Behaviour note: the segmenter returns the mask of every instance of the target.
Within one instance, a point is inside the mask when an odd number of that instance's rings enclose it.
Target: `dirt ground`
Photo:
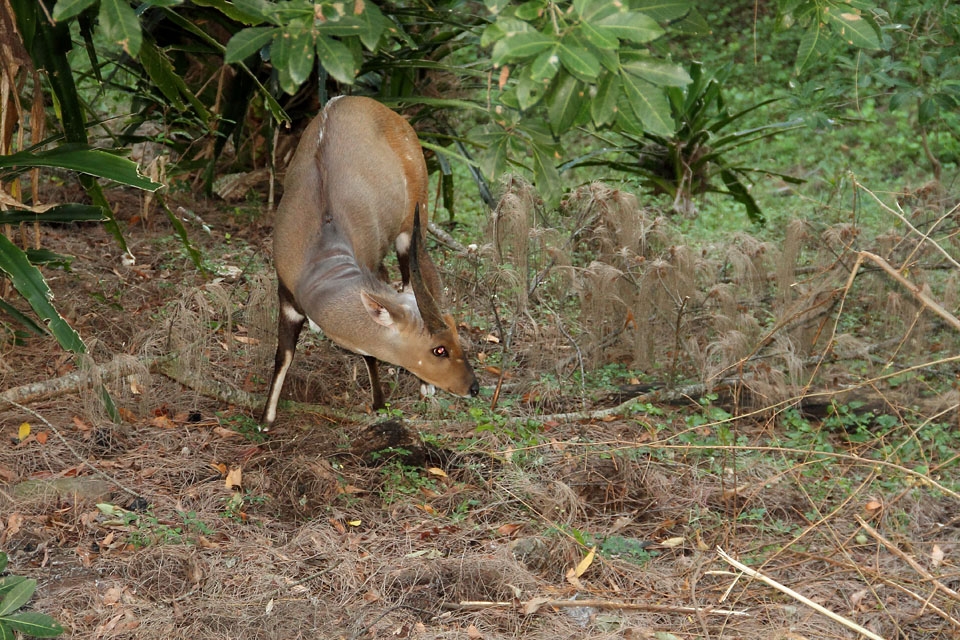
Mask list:
[[[195,202],[186,227],[214,273],[205,278],[190,262],[163,215],[125,221],[136,264],[124,264],[114,240],[99,225],[44,227],[41,246],[75,257],[70,271],[47,270],[57,306],[87,341],[91,358],[79,363],[43,338],[26,335],[0,346],[0,391],[77,375],[78,386],[0,410],[0,550],[10,555],[9,573],[36,578],[40,586],[29,606],[61,621],[69,638],[189,639],[446,638],[709,638],[818,639],[863,637],[795,596],[738,573],[717,548],[812,601],[884,638],[941,639],[960,637],[960,500],[950,476],[909,475],[842,450],[823,472],[837,477],[837,496],[812,495],[805,484],[804,462],[716,448],[707,456],[694,443],[710,426],[690,419],[703,413],[697,398],[642,395],[647,411],[609,410],[645,388],[548,395],[534,362],[501,379],[491,362],[503,347],[496,318],[468,296],[460,296],[461,267],[436,251],[486,394],[472,403],[447,396],[420,400],[417,381],[405,372],[385,371],[392,412],[370,416],[366,374],[361,359],[305,332],[283,396],[312,405],[282,408],[275,428],[264,435],[254,429],[259,410],[244,394],[262,394],[272,366],[273,279],[270,270],[270,217],[250,218],[231,205]],[[734,422],[734,441],[754,446],[780,427],[763,412]],[[97,399],[101,383],[117,402],[123,421],[114,425]],[[561,340],[538,351],[543,362],[567,358],[572,350]],[[502,407],[493,421],[485,410],[499,381]],[[156,360],[176,353],[173,365]]]

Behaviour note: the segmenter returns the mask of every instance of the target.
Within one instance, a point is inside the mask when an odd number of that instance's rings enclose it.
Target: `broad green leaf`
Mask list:
[[[507,36],[495,43],[492,53],[492,59],[495,64],[500,64],[537,55],[546,50],[555,46],[556,42],[554,38],[538,32],[530,31]]]
[[[36,580],[32,579],[26,579],[16,584],[6,593],[0,603],[0,617],[7,616],[21,607],[28,601],[35,591],[36,587]]]
[[[654,19],[642,13],[632,12],[624,4],[622,9],[596,22],[597,26],[603,27],[621,39],[640,44],[652,41],[664,34],[664,30],[660,27]]]
[[[633,9],[648,15],[659,21],[674,21],[682,18],[689,14],[692,8],[693,3],[689,0],[636,0],[632,5]]]
[[[592,96],[590,103],[591,117],[596,127],[601,127],[612,122],[616,114],[618,99],[621,93],[620,80],[619,75],[612,73],[605,73],[601,77],[599,82],[596,86],[596,94]]]
[[[721,171],[721,177],[731,196],[745,207],[749,219],[753,222],[761,225],[766,222],[765,217],[754,199],[745,185],[739,179],[736,174],[732,171],[725,169]]]
[[[291,33],[290,50],[291,54],[288,63],[288,72],[294,84],[299,86],[306,80],[313,68],[315,56],[315,50],[313,33],[308,30],[296,30]]]
[[[588,0],[583,2],[578,1],[574,3],[574,8],[582,22],[589,22],[595,24],[600,20],[623,9],[622,3],[612,2],[609,0]]]
[[[99,149],[94,149],[85,145],[65,144],[53,149],[36,152],[22,152],[0,157],[0,169],[18,167],[22,168],[45,167],[55,167],[73,170],[85,174],[108,179],[123,184],[150,191],[155,191],[164,185],[152,181],[140,174],[137,165],[132,161]]]
[[[560,135],[572,127],[583,105],[583,84],[571,75],[563,73],[555,80],[548,98],[548,114],[550,127],[555,135]]]
[[[22,222],[61,223],[84,221],[105,221],[107,217],[100,207],[76,204],[64,204],[55,206],[41,213],[35,213],[31,211],[19,209],[11,209],[4,211],[0,211],[0,224],[18,224]]]
[[[182,5],[185,0],[148,0],[143,4],[147,6],[167,8]]]
[[[535,104],[540,101],[546,88],[546,84],[531,77],[527,68],[520,76],[516,84],[516,94],[518,103],[521,110],[526,110]]]
[[[551,80],[556,74],[560,67],[560,61],[558,53],[558,47],[556,46],[543,52],[537,56],[531,64],[529,69],[530,79],[542,82]]]
[[[594,46],[601,49],[617,49],[619,46],[619,41],[615,34],[604,27],[598,26],[591,23],[583,22],[576,29],[582,38]]]
[[[38,336],[43,337],[47,335],[47,331],[33,320],[33,319],[21,312],[0,297],[0,312],[5,313],[22,326],[28,331]],[[2,584],[0,584],[0,596],[3,593]]]
[[[0,598],[1,598],[18,584],[26,579],[25,577],[12,575],[0,578]]]
[[[820,39],[821,29],[821,23],[817,20],[812,20],[810,25],[801,38],[797,53],[795,64],[795,73],[800,74],[810,62],[817,48]]]
[[[100,0],[100,7],[99,18],[102,35],[113,43],[121,46],[126,53],[132,57],[137,57],[141,48],[142,35],[138,18],[127,0]]]
[[[484,0],[484,4],[488,10],[493,14],[496,15],[506,7],[510,4],[510,0]]]
[[[555,164],[554,150],[550,147],[545,147],[535,143],[531,145],[534,181],[538,191],[547,203],[552,206],[559,201],[562,190],[560,176]]]
[[[560,43],[558,51],[560,60],[566,70],[579,79],[586,82],[594,82],[600,72],[601,68],[599,60],[594,54],[585,48],[579,46],[576,42],[569,38],[564,38]]]
[[[543,0],[531,0],[522,4],[515,9],[514,16],[525,21],[531,21],[535,20],[541,16],[546,7],[546,2]]]
[[[4,622],[10,626],[14,630],[19,631],[31,637],[44,638],[56,637],[62,634],[64,630],[62,626],[50,616],[38,612],[30,611],[26,611],[5,618]]]
[[[643,125],[644,130],[667,137],[675,131],[669,104],[661,88],[655,86],[640,78],[624,71],[621,75],[624,92],[634,113]]]
[[[669,86],[682,87],[688,85],[691,81],[691,77],[683,67],[671,62],[647,56],[632,56],[628,58],[621,58],[622,69],[657,86]]]
[[[15,635],[13,629],[9,627],[4,623],[0,620],[0,640],[16,640]]]
[[[242,12],[247,15],[258,18],[263,21],[269,21],[275,24],[278,24],[274,15],[272,3],[267,0],[233,0],[233,5]]]
[[[52,11],[52,16],[55,21],[61,21],[66,20],[75,16],[94,4],[98,0],[58,0]]]
[[[178,110],[185,110],[185,105],[181,99],[179,88],[183,80],[176,74],[173,67],[156,45],[152,38],[147,37],[141,46],[139,59],[146,73],[168,101]]]
[[[385,17],[377,6],[372,1],[364,2],[357,1],[355,6],[362,7],[362,12],[356,16],[361,26],[358,36],[365,47],[371,51],[375,51],[382,35],[384,31],[391,26],[390,21]]]
[[[258,24],[264,20],[264,16],[250,14],[244,11],[239,7],[237,2],[231,2],[227,0],[191,0],[191,3],[198,6],[214,8],[229,18],[241,24],[248,25]]]
[[[347,84],[353,84],[358,69],[352,53],[346,45],[339,41],[320,36],[316,40],[315,50],[321,64],[332,77],[338,81]]]
[[[509,147],[514,134],[498,127],[493,130],[478,135],[474,138],[484,149],[481,154],[480,169],[488,179],[494,180],[506,169]]]
[[[224,61],[229,64],[240,62],[258,52],[272,41],[280,33],[279,29],[271,27],[253,27],[244,29],[233,35],[227,44]]]
[[[0,269],[8,274],[15,288],[27,301],[39,317],[47,323],[48,329],[64,349],[76,353],[85,353],[86,347],[78,333],[63,319],[50,302],[52,295],[39,270],[29,262],[25,253],[0,233]],[[11,593],[21,587],[15,586],[0,604],[0,615],[4,615],[3,610]]]
[[[857,47],[867,49],[879,49],[881,45],[879,35],[870,22],[863,16],[856,13],[831,10],[826,10],[822,14],[831,25],[838,30],[841,37],[850,44]]]

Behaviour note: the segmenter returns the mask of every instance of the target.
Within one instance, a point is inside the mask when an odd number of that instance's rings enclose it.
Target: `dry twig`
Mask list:
[[[598,599],[582,600],[561,600],[545,598],[534,598],[526,602],[472,601],[462,601],[458,603],[442,603],[440,607],[446,610],[467,611],[478,611],[493,608],[508,608],[521,607],[524,614],[529,615],[535,613],[544,607],[562,608],[585,607],[608,610],[615,609],[661,613],[721,615],[743,617],[751,617],[747,612],[734,610],[705,607],[677,606],[602,600]]]
[[[750,568],[729,556],[724,550],[717,546],[717,553],[725,561],[747,575],[760,581],[810,607],[840,624],[873,640],[885,640],[883,637],[848,619],[828,609],[756,570]]]

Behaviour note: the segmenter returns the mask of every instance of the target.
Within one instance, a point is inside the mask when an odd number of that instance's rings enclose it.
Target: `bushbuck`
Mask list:
[[[423,248],[427,216],[427,171],[417,134],[405,119],[371,98],[342,96],[331,100],[305,130],[284,179],[284,192],[276,214],[273,248],[279,295],[278,343],[273,376],[261,422],[268,427],[275,421],[282,384],[294,355],[297,340],[306,319],[335,343],[364,357],[370,378],[374,411],[385,405],[376,362],[381,360],[407,369],[425,382],[460,396],[477,396],[480,385],[461,347],[455,322],[440,309],[441,283],[435,266]],[[392,244],[396,248],[403,286],[399,292],[389,284],[383,262]]]

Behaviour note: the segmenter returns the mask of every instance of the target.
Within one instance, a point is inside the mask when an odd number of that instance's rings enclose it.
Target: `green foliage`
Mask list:
[[[26,636],[42,638],[60,636],[64,631],[61,625],[48,615],[32,611],[19,611],[33,595],[37,585],[36,580],[10,575],[0,577],[0,638],[13,640],[16,631]],[[8,561],[7,555],[0,551],[0,575],[5,571]]]
[[[137,548],[141,548],[154,545],[192,543],[196,535],[212,535],[214,530],[199,519],[195,512],[177,512],[180,522],[162,519],[149,510],[143,513],[127,510],[108,503],[101,503],[96,506],[108,519],[104,525],[118,527],[127,532],[130,544]]]
[[[796,54],[795,69],[798,74],[807,69],[813,60],[829,51],[832,45],[831,36],[857,48],[868,50],[880,50],[882,35],[875,16],[877,9],[875,3],[864,0],[780,0],[781,19],[785,26],[797,25],[804,31]]]
[[[795,184],[803,181],[768,170],[736,164],[735,154],[748,146],[801,126],[798,120],[770,123],[739,130],[732,128],[748,114],[780,98],[767,99],[736,112],[731,112],[721,94],[730,71],[729,66],[714,75],[705,72],[701,64],[694,62],[690,67],[691,83],[684,88],[668,86],[666,93],[670,106],[671,128],[666,136],[646,129],[638,135],[623,131],[625,143],[616,145],[607,159],[588,159],[578,164],[606,166],[626,172],[640,175],[644,183],[656,192],[670,194],[675,211],[689,215],[694,212],[694,197],[705,192],[716,192],[730,197],[744,207],[752,222],[764,223],[764,216],[750,192],[749,183],[751,174],[773,174]]]

